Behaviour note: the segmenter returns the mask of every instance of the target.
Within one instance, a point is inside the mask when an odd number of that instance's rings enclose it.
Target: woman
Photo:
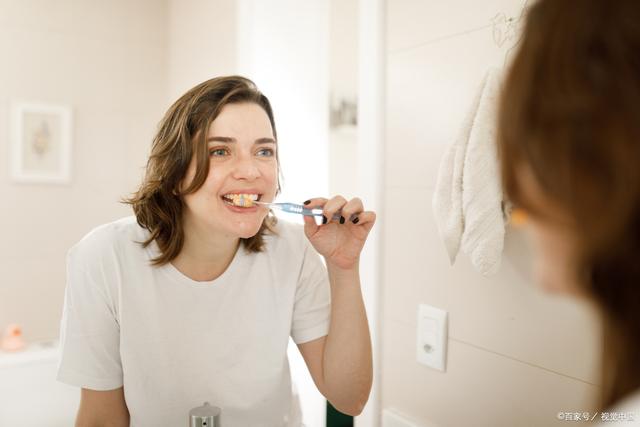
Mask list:
[[[592,302],[602,320],[604,328],[601,408],[617,407],[635,413],[635,421],[640,422],[640,5],[637,0],[541,0],[529,11],[523,41],[509,74],[502,99],[499,142],[503,184],[507,196],[514,204],[528,213],[532,234],[539,249],[541,282],[550,290],[569,293]]]
[[[365,210],[360,200],[314,198],[305,202],[308,208],[323,207],[323,225],[306,216],[304,227],[276,221],[263,206],[234,206],[234,198],[271,202],[278,192],[278,142],[271,105],[250,80],[240,77],[225,77],[208,80],[187,92],[168,110],[155,137],[143,184],[129,201],[136,216],[107,224],[92,231],[70,250],[68,257],[68,278],[61,334],[62,352],[58,379],[82,388],[77,425],[185,426],[189,411],[206,401],[221,408],[224,426],[300,426],[292,400],[290,375],[286,352],[290,335],[297,345],[320,392],[340,411],[354,415],[360,413],[368,398],[372,380],[371,344],[358,273],[359,256],[376,215]]]

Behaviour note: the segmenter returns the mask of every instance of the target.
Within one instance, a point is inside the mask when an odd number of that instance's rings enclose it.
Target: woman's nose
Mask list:
[[[254,160],[249,156],[241,156],[236,158],[233,171],[233,177],[237,179],[255,180],[260,174],[257,166]]]

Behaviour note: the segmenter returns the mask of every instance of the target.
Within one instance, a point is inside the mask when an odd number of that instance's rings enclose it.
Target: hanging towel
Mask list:
[[[456,139],[446,150],[440,164],[435,190],[432,201],[432,205],[439,233],[449,256],[450,262],[453,265],[459,251],[464,225],[462,202],[463,169],[466,155],[468,141],[481,97],[481,90],[476,94],[468,111],[465,116]],[[484,87],[485,80],[483,80],[481,88]]]
[[[464,253],[469,254],[473,266],[485,276],[496,273],[500,266],[504,241],[505,225],[502,208],[503,197],[499,177],[496,144],[496,128],[498,100],[500,88],[500,70],[491,68],[487,73],[477,94],[462,124],[457,138],[445,153],[440,165],[432,205],[440,236],[445,245],[451,264],[454,263],[461,246]]]

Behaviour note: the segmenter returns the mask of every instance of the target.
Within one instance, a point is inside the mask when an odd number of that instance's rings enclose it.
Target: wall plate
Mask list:
[[[446,352],[448,337],[448,312],[438,308],[423,304],[418,306],[417,344],[416,353],[418,362],[430,367],[444,372],[446,369]]]

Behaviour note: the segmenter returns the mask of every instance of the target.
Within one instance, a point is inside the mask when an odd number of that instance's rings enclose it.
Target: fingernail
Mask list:
[[[344,224],[345,222],[345,218],[342,216],[341,215],[339,222],[341,223],[339,224]]]
[[[356,217],[351,221],[355,224],[357,224],[359,222],[359,218],[357,217]]]
[[[307,201],[303,202],[304,205],[308,205],[311,201],[309,200],[305,200]]]
[[[325,224],[327,223],[327,219],[326,216],[323,215],[322,218],[322,223]]]

